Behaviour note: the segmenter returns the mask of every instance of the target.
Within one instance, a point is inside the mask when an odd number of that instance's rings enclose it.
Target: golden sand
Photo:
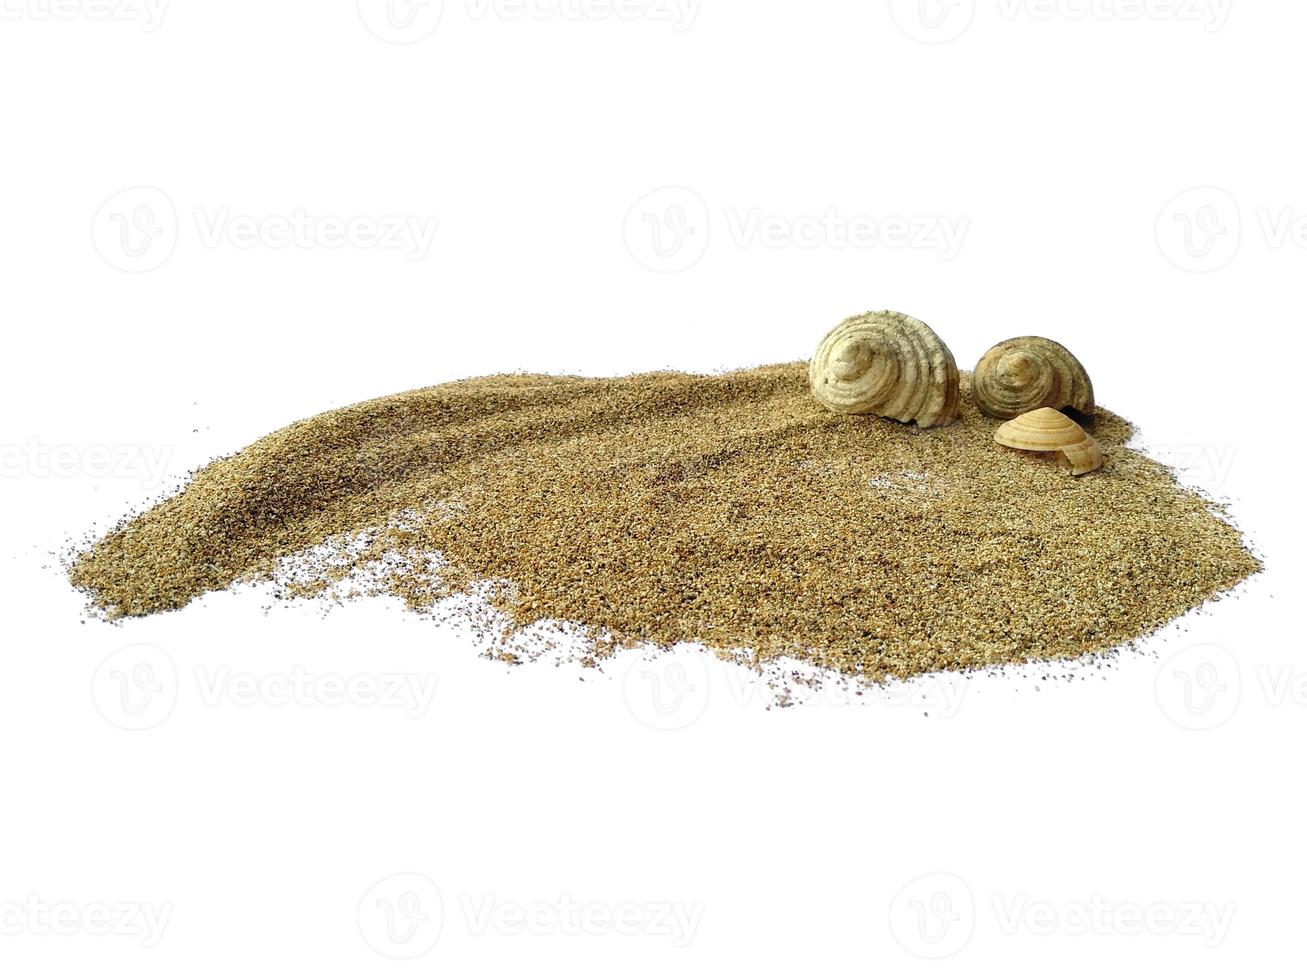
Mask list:
[[[603,651],[617,645],[697,641],[719,651],[748,651],[760,661],[787,654],[866,679],[1068,656],[1120,646],[1232,587],[1261,567],[1235,530],[1200,495],[1178,486],[1167,469],[1126,446],[1131,425],[1102,408],[1092,429],[1106,457],[1103,470],[1074,479],[1049,461],[994,445],[996,421],[978,414],[964,375],[961,422],[940,429],[830,413],[810,397],[804,363],[707,376],[659,373],[609,379],[515,375],[473,379],[375,399],[292,424],[201,470],[182,492],[117,527],[75,560],[69,577],[109,616],[138,616],[179,608],[207,591],[294,572],[298,593],[324,588],[352,569],[380,570],[381,587],[420,609],[477,583],[496,582],[495,603],[518,626],[545,620],[579,624]],[[334,543],[335,562],[304,551]],[[368,547],[346,550],[363,535]]]

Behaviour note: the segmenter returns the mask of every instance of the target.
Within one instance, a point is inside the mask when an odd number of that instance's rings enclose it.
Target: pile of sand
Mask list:
[[[748,650],[763,660],[786,654],[865,678],[1081,655],[1136,638],[1234,585],[1260,568],[1236,532],[1202,497],[1177,485],[1166,468],[1125,447],[1130,424],[1101,408],[1092,431],[1104,448],[1104,469],[1073,479],[1050,462],[995,446],[991,436],[998,423],[977,413],[964,375],[961,422],[925,430],[880,418],[833,415],[810,398],[804,363],[709,376],[663,373],[608,379],[513,375],[468,380],[376,399],[297,422],[200,471],[182,492],[116,528],[75,560],[69,577],[109,616],[138,616],[182,607],[198,595],[244,580],[273,578],[291,562],[300,593],[326,587],[354,568],[381,569],[380,587],[420,609],[479,583],[496,582],[495,603],[519,626],[543,620],[579,623],[602,651],[615,645],[698,641],[720,651]]]

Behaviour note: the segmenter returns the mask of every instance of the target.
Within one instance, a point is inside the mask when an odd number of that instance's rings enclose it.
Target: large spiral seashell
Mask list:
[[[1061,410],[1069,408],[1089,417],[1094,413],[1093,385],[1083,366],[1065,347],[1047,338],[1027,336],[1003,341],[984,354],[976,366],[972,380],[972,389],[978,408],[986,415],[1001,419],[1010,419],[1042,407]]]
[[[951,351],[925,323],[900,313],[884,310],[851,317],[834,328],[824,337],[809,365],[810,387],[815,398],[829,409],[846,414],[874,414],[904,422],[914,421],[922,427],[946,424],[956,419],[959,413],[959,374]]]
[[[994,435],[995,442],[1007,447],[1026,451],[1054,453],[1066,463],[1072,475],[1081,475],[1100,468],[1103,460],[1099,444],[1075,422],[1057,410],[1047,407],[1042,407],[1034,411],[1023,414],[999,426]]]

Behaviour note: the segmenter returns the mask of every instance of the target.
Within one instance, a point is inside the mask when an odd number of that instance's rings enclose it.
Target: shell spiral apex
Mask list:
[[[1103,460],[1099,444],[1075,422],[1055,409],[1043,407],[1019,416],[998,427],[994,435],[995,442],[1007,447],[1026,451],[1058,453],[1065,458],[1073,475],[1081,475],[1101,468]]]
[[[955,360],[946,345],[925,323],[900,313],[881,311],[848,318],[825,335],[809,365],[810,387],[815,398],[830,410],[847,414],[874,414],[927,427],[949,423],[959,416],[960,382]]]
[[[1042,407],[1061,409],[1069,408],[1088,416],[1094,412],[1094,395],[1091,380],[1081,363],[1063,345],[1043,337],[1027,336],[1010,339],[997,344],[982,356],[974,371],[972,389],[977,406],[984,414],[1001,419],[1010,419]]]

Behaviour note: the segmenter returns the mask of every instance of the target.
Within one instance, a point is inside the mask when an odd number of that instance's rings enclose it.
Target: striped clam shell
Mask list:
[[[1043,407],[1031,412],[1023,414],[999,426],[994,435],[995,441],[1004,446],[1025,451],[1057,453],[1066,460],[1072,475],[1081,475],[1100,468],[1103,461],[1101,450],[1096,440],[1082,429],[1076,422],[1054,409]]]

